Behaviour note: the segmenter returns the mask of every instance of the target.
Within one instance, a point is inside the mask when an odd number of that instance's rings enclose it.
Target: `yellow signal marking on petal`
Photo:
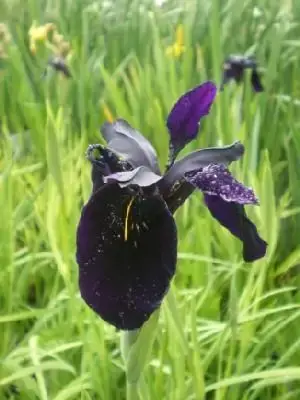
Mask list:
[[[125,225],[124,230],[124,241],[127,241],[128,237],[128,222],[130,210],[132,206],[133,202],[135,198],[136,197],[132,197],[129,202],[126,209]]]

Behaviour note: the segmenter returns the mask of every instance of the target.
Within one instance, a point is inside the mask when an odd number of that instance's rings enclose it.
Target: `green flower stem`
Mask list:
[[[139,400],[139,386],[138,381],[136,382],[130,382],[128,379],[128,362],[129,354],[131,349],[134,345],[137,339],[140,330],[134,330],[132,331],[126,331],[122,332],[121,337],[121,351],[126,367],[126,378],[127,376],[126,385],[126,399],[129,400]]]
[[[132,331],[124,331],[121,335],[121,352],[126,368],[127,392],[127,400],[140,400],[140,384],[143,383],[142,373],[149,360],[153,344],[156,334],[159,315],[159,309],[152,314],[150,318],[140,329]]]
[[[127,381],[126,395],[126,399],[129,400],[140,400],[139,391],[139,384],[137,383],[131,383]]]

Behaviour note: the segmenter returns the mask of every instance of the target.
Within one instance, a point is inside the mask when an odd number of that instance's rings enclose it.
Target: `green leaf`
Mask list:
[[[142,372],[146,365],[149,360],[155,338],[158,325],[159,315],[159,309],[152,314],[152,315],[148,321],[142,326],[138,333],[125,332],[121,335],[126,336],[134,335],[135,337],[133,344],[126,344],[129,348],[125,353],[125,355],[127,351],[126,364],[126,369],[127,379],[129,383],[134,383],[138,382]]]

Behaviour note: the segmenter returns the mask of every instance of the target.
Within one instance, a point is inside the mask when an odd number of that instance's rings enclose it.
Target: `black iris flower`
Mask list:
[[[230,163],[239,159],[244,153],[244,146],[239,141],[221,148],[207,148],[195,151],[180,159],[176,160],[178,154],[183,147],[197,136],[200,118],[208,114],[216,94],[216,86],[208,81],[181,96],[172,109],[166,122],[170,136],[170,152],[168,165],[164,173],[161,172],[155,150],[146,138],[123,119],[118,119],[112,123],[104,123],[101,130],[107,146],[98,144],[90,145],[87,151],[87,157],[92,165],[92,179],[93,187],[91,197],[83,208],[77,232],[77,260],[79,267],[79,285],[82,298],[104,320],[120,329],[129,330],[140,328],[143,324],[160,305],[169,288],[170,282],[175,272],[177,257],[177,231],[173,214],[196,189],[203,191],[205,203],[213,217],[217,220],[243,243],[243,256],[245,261],[254,261],[264,256],[266,251],[266,242],[260,238],[254,224],[248,219],[244,209],[245,204],[258,204],[258,200],[252,190],[239,183],[229,172]]]
[[[62,73],[65,77],[70,78],[72,77],[70,70],[65,61],[62,57],[58,56],[53,57],[49,58],[47,65],[47,67],[51,67],[58,72]],[[43,76],[45,77],[47,74],[47,69],[46,69]]]
[[[229,82],[230,80],[234,80],[238,84],[242,82],[246,68],[251,70],[251,83],[252,87],[255,92],[262,92],[264,89],[261,80],[260,76],[257,70],[257,63],[254,57],[248,57],[240,55],[230,55],[225,61],[223,65],[223,78],[221,86],[221,90],[223,89],[225,84]]]

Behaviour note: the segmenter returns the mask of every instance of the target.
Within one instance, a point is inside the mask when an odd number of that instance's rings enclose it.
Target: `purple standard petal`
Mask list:
[[[170,282],[175,272],[177,253],[177,234],[175,222],[166,205],[160,195],[143,193],[133,197],[127,188],[121,189],[116,183],[104,186],[94,193],[89,201],[83,209],[77,232],[77,262],[79,266],[79,285],[82,298],[99,316],[109,323],[120,329],[131,330],[140,328],[143,324],[160,305],[169,287]]]
[[[252,262],[265,256],[267,247],[267,243],[260,237],[255,226],[247,217],[243,205],[225,201],[221,198],[213,195],[204,195],[205,202],[211,214],[220,224],[226,228],[235,236],[243,242],[243,257],[246,262]]]
[[[208,114],[217,92],[217,88],[213,82],[208,81],[189,91],[180,97],[173,107],[167,119],[167,125],[170,135],[170,141],[175,151],[180,151],[177,149],[182,149],[183,147],[197,136],[199,126],[199,122],[202,117]]]
[[[235,179],[230,173],[228,169],[222,164],[212,164],[205,167],[199,171],[195,171],[185,174],[185,179],[195,187],[207,194],[220,197],[227,202],[232,202],[240,204],[258,204],[258,200],[255,195],[252,189],[246,187]]]

